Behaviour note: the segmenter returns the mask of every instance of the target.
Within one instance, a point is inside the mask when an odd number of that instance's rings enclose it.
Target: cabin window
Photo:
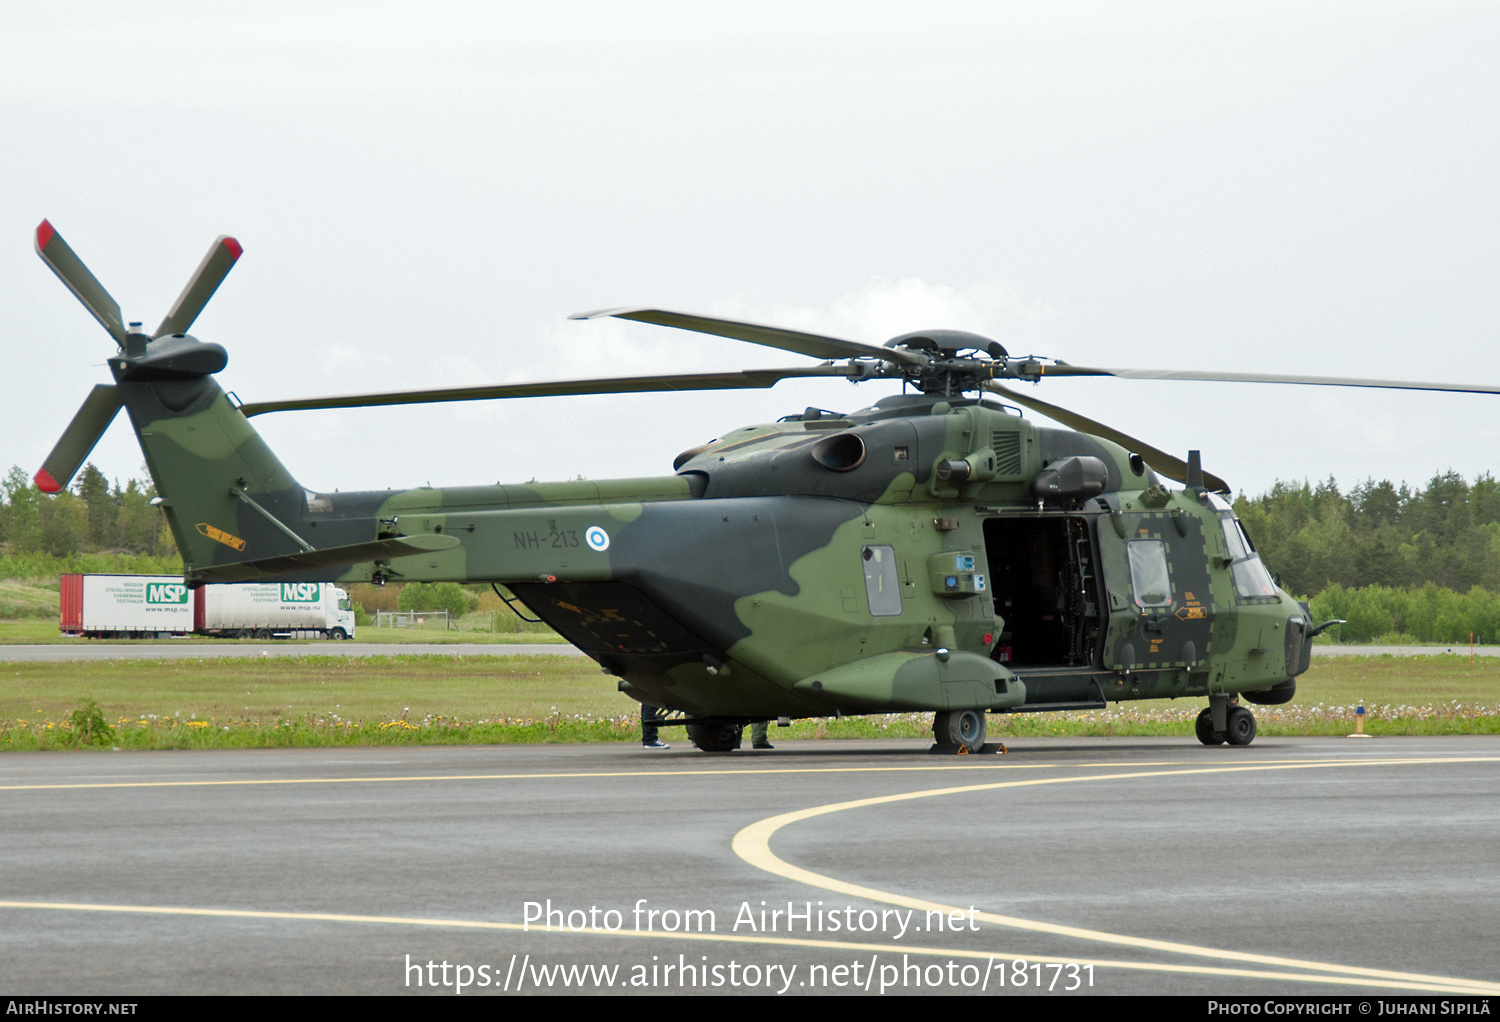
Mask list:
[[[886,545],[870,545],[862,548],[863,570],[870,612],[874,616],[896,616],[902,613],[902,599],[894,551],[893,547]]]
[[[1135,603],[1142,608],[1166,607],[1172,603],[1171,586],[1165,544],[1158,540],[1136,540],[1128,543],[1128,552]]]

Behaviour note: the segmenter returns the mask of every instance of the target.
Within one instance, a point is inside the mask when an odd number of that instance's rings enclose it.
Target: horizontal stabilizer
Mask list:
[[[417,535],[380,540],[227,564],[213,565],[192,570],[187,575],[193,582],[225,582],[248,581],[265,577],[302,573],[318,569],[338,568],[369,561],[382,561],[397,557],[435,553],[451,549],[461,544],[458,537],[426,533]]]
[[[95,385],[34,478],[36,486],[45,493],[58,493],[66,487],[112,422],[121,407],[121,401],[115,385]]]

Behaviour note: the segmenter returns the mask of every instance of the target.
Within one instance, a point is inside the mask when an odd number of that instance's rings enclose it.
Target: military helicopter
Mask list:
[[[573,318],[615,317],[726,337],[806,355],[821,362],[783,369],[581,380],[241,403],[215,383],[228,353],[186,333],[243,251],[235,238],[219,237],[155,331],[122,320],[119,306],[46,220],[36,229],[35,250],[118,344],[108,364],[115,382],[95,386],[34,479],[46,493],[64,489],[121,408],[127,409],[192,585],[248,580],[495,583],[616,677],[622,693],[670,711],[702,751],[732,751],[748,721],[933,710],[935,748],[972,753],[986,748],[987,714],[1099,708],[1111,701],[1182,696],[1208,699],[1195,729],[1203,744],[1249,745],[1257,730],[1250,704],[1287,703],[1310,662],[1310,639],[1335,622],[1312,623],[1307,607],[1277,586],[1225,499],[1229,484],[1203,469],[1197,451],[1184,461],[1113,428],[1005,385],[1061,377],[1234,381],[1500,393],[1500,387],[1260,374],[1104,369],[1009,353],[1000,344],[972,333],[944,329],[903,334],[882,345],[650,308],[607,309]],[[603,393],[764,388],[802,376],[901,382],[903,391],[847,415],[814,408],[731,432],[677,455],[670,474],[651,478],[354,492],[312,491],[294,480],[249,422],[276,411]],[[1071,428],[1045,428],[1022,416],[1024,407]]]

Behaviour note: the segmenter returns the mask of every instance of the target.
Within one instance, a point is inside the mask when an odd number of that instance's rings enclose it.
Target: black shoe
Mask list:
[[[767,741],[756,743],[751,747],[755,750],[773,750],[774,746]]]
[[[655,750],[665,750],[670,748],[669,744],[662,742],[659,739],[649,743],[643,742],[643,748]]]

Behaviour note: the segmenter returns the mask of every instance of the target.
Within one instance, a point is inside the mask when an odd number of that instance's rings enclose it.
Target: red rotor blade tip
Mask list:
[[[36,233],[36,243],[38,250],[44,250],[55,233],[55,230],[48,220],[44,219],[38,227]]]
[[[233,237],[225,237],[223,240],[224,247],[229,251],[233,258],[237,261],[242,254],[243,249],[239,242]]]
[[[42,492],[49,493],[56,493],[60,492],[62,488],[48,472],[45,468],[41,468],[34,476],[34,483]]]

